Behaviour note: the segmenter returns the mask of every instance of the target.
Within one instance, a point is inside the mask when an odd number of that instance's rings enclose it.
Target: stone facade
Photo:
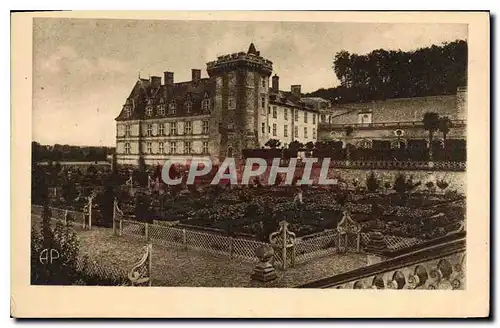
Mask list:
[[[428,140],[429,133],[423,128],[422,119],[425,112],[434,112],[443,117],[448,117],[452,122],[453,126],[447,136],[448,139],[466,139],[467,93],[465,88],[459,88],[456,95],[449,95],[399,99],[391,99],[366,103],[358,103],[338,105],[330,105],[326,108],[321,108],[318,139],[322,141],[331,140],[342,141],[344,145],[348,143],[358,146],[362,145],[369,146],[373,140],[391,141],[394,146],[406,145],[409,140]],[[433,138],[438,141],[442,141],[443,135],[437,130]],[[324,104],[324,101],[316,100],[316,103]],[[347,129],[351,130],[347,134]]]
[[[247,51],[218,57],[216,61],[207,63],[207,72],[210,78],[201,78],[201,70],[193,69],[191,81],[174,83],[174,72],[164,72],[164,85],[161,77],[152,77],[148,80],[138,78],[117,119],[116,150],[118,163],[136,165],[141,155],[148,165],[162,164],[166,159],[183,160],[199,157],[218,163],[226,157],[240,157],[243,149],[263,147],[268,140],[272,138],[280,140],[282,144],[287,144],[294,140],[304,143],[316,140],[319,111],[301,100],[300,86],[292,86],[291,92],[279,91],[276,75],[273,79],[273,89],[269,84],[272,68],[272,62],[262,57],[252,43]],[[274,108],[280,113],[277,117],[271,117]],[[289,116],[286,120],[283,114],[286,110]],[[293,133],[296,125],[298,134]],[[276,136],[272,133],[276,126]],[[288,131],[285,136],[285,125]]]

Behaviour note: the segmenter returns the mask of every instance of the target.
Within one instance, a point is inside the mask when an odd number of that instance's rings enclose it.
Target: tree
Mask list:
[[[342,50],[336,54],[333,64],[333,68],[337,78],[341,81],[341,85],[345,87],[350,87],[352,78],[351,63],[351,56],[348,51]]]
[[[275,149],[280,147],[281,143],[279,140],[275,139],[269,139],[265,144],[265,146],[271,148],[271,149]]]
[[[113,153],[112,156],[112,165],[111,169],[113,174],[116,174],[118,172],[117,157],[116,153]]]
[[[310,141],[305,144],[305,148],[310,151],[312,151],[314,149],[315,145],[312,141]]]
[[[438,128],[439,130],[443,135],[443,141],[445,157],[445,161],[447,158],[447,136],[453,126],[453,125],[449,117],[448,118],[447,116],[439,118]]]
[[[434,132],[438,129],[439,125],[439,117],[437,113],[433,112],[426,112],[423,117],[422,122],[426,131],[428,131],[429,135],[429,145],[428,149],[429,153],[429,161],[433,161],[433,155],[432,148],[433,136]]]
[[[77,270],[78,252],[79,248],[76,234],[70,226],[64,226],[60,222],[53,229],[51,226],[51,214],[48,206],[46,203],[42,215],[42,224],[40,232],[33,226],[31,233],[31,283],[35,285],[70,285],[76,282],[77,276]],[[57,254],[59,258],[51,258]]]
[[[293,151],[298,151],[304,147],[304,145],[300,142],[296,140],[293,140],[288,146],[289,149]]]
[[[320,89],[305,96],[312,97],[321,97],[339,103],[353,102],[392,98],[430,96],[444,94],[454,94],[459,86],[467,85],[467,40],[457,40],[452,42],[406,51],[389,51],[382,49],[377,49],[367,54],[352,54],[345,50],[336,53],[333,62],[333,70],[341,85],[337,87],[328,89]]]

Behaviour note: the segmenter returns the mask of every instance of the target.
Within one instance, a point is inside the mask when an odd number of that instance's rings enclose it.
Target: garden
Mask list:
[[[182,227],[215,232],[227,235],[236,235],[266,241],[270,233],[276,231],[279,221],[286,219],[290,224],[289,229],[299,237],[335,228],[341,219],[344,210],[349,211],[353,219],[360,224],[363,233],[376,229],[387,235],[424,239],[434,239],[457,229],[465,219],[465,200],[463,195],[453,190],[447,190],[448,184],[446,180],[430,181],[414,181],[413,177],[401,173],[395,176],[393,181],[383,180],[372,172],[368,172],[365,182],[339,177],[336,185],[285,186],[278,183],[272,186],[264,186],[256,181],[253,185],[241,186],[199,184],[195,186],[165,186],[158,182],[158,168],[143,171],[146,181],[152,181],[149,186],[140,186],[141,170],[90,167],[75,174],[74,169],[53,166],[35,167],[33,177],[33,193],[32,198],[34,205],[48,192],[51,206],[82,211],[87,202],[87,196],[93,193],[93,224],[110,227],[113,215],[113,200],[117,198],[120,209],[133,220],[178,225]],[[299,190],[302,195],[302,203],[296,199]]]

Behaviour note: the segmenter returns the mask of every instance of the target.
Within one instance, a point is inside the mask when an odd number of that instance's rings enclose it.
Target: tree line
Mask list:
[[[339,103],[359,102],[392,98],[402,98],[452,94],[456,93],[457,88],[467,84],[467,42],[463,40],[458,40],[451,42],[422,48],[412,51],[391,50],[377,49],[365,55],[356,54],[343,50],[336,54],[333,61],[333,71],[342,84],[334,88],[325,89],[323,88],[305,95],[311,97],[321,97]]]
[[[34,141],[32,143],[32,158],[33,162],[50,161],[58,162],[56,161],[103,161],[107,160],[107,154],[113,154],[115,149],[114,147],[97,146],[79,146],[55,144],[56,145],[50,146],[42,145]]]

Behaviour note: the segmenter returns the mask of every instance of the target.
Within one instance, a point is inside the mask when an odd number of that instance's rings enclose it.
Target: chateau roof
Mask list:
[[[317,113],[319,112],[312,106],[303,101],[301,98],[294,95],[289,91],[283,91],[279,90],[277,92],[271,88],[269,91],[269,99],[270,103],[282,106],[297,108]]]
[[[365,103],[352,103],[340,105],[333,104],[329,112],[332,114],[332,123],[337,124],[352,124],[358,121],[357,115],[361,113],[366,113],[371,112],[373,116],[372,123],[383,122],[396,122],[421,121],[425,112],[435,112],[441,116],[447,116],[451,119],[463,119],[465,114],[458,104],[456,95],[445,95],[443,96],[416,97],[414,98],[399,98],[376,101]]]
[[[215,87],[213,80],[206,78],[202,78],[197,82],[191,81],[176,83],[169,85],[164,85],[154,86],[150,80],[140,79],[137,81],[125,103],[122,110],[116,119],[118,121],[140,119],[145,118],[146,107],[152,106],[153,110],[153,115],[147,118],[162,117],[173,117],[210,114],[202,112],[201,101],[206,98],[210,99],[214,97]],[[189,101],[193,105],[190,114],[185,112],[184,104]],[[169,113],[169,104],[176,103],[175,114]],[[165,105],[165,115],[160,115],[158,109],[160,105]],[[126,107],[131,108],[131,116],[126,117],[125,110]]]

